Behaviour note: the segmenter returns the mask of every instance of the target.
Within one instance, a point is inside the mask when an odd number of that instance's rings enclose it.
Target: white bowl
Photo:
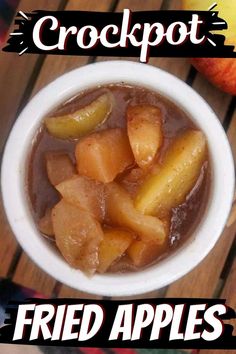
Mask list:
[[[18,118],[12,130],[6,145],[2,165],[2,174],[1,178],[3,199],[7,217],[19,243],[25,251],[39,267],[61,282],[76,289],[98,295],[115,296],[126,296],[135,295],[161,288],[178,279],[195,267],[208,253],[212,249],[224,228],[231,206],[234,189],[234,166],[230,148],[226,135],[217,117],[209,106],[193,89],[177,78],[159,69],[148,65],[126,61],[107,61],[85,66],[72,71],[60,77],[40,91],[27,105]],[[122,82],[142,86],[157,92],[173,101],[186,112],[205,134],[207,138],[211,163],[212,176],[210,196],[206,210],[201,221],[193,234],[177,251],[155,265],[151,266],[144,270],[133,273],[97,275],[89,278],[80,271],[71,268],[62,257],[38,231],[32,217],[25,187],[25,178],[27,158],[36,132],[44,116],[69,98],[83,90],[94,87],[100,84],[117,83]]]

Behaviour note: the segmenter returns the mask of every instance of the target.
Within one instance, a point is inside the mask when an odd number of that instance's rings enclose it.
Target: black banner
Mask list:
[[[3,50],[9,52],[17,52],[21,55],[27,53],[99,56],[106,56],[139,57],[141,62],[147,62],[150,57],[236,57],[233,46],[224,45],[225,37],[219,32],[227,27],[227,23],[222,19],[218,17],[218,12],[212,11],[156,11],[134,12],[126,9],[121,13],[112,13],[77,11],[44,11],[40,10],[25,14],[20,11],[14,23],[19,27],[11,35],[6,46]],[[210,31],[220,31],[214,34]]]
[[[236,337],[232,335],[233,326],[224,321],[236,318],[236,314],[233,309],[225,305],[225,300],[213,299],[146,299],[131,301],[119,301],[64,299],[53,299],[49,300],[33,298],[27,300],[23,303],[11,302],[6,311],[5,325],[0,330],[0,343],[6,343],[40,345],[103,347],[138,348],[183,348],[236,349]]]

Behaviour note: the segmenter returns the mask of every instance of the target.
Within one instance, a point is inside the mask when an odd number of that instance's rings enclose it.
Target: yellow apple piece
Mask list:
[[[75,168],[70,158],[67,153],[53,152],[49,152],[45,155],[46,161],[46,165],[47,175],[50,182],[54,186],[69,178],[71,178],[76,172]]]
[[[95,272],[99,263],[98,254],[100,244],[103,238],[103,232],[99,222],[94,218],[92,217],[90,213],[77,207],[76,207],[62,199],[52,210],[52,220],[56,243],[61,253],[66,260],[72,267],[77,268],[90,275]]]
[[[99,261],[98,272],[103,273],[107,271],[110,266],[116,259],[121,257],[125,252],[133,240],[133,235],[129,232],[124,230],[118,229],[105,229],[104,232],[104,237],[100,245],[99,252]]]
[[[103,184],[99,182],[86,177],[77,175],[69,179],[62,182],[56,186],[56,188],[64,199],[68,202],[74,205],[91,213],[91,215],[97,219],[97,220],[102,221],[104,216],[105,203],[104,196],[104,188]]]
[[[105,183],[111,182],[119,173],[123,172],[126,168],[134,163],[134,159],[125,130],[118,128],[108,129],[91,134],[77,143],[75,152],[78,172],[80,174]]]
[[[205,136],[201,131],[193,130],[187,130],[174,140],[172,144],[168,149],[158,173],[150,176],[145,181],[138,191],[134,203],[137,210],[143,214],[154,215],[160,215],[163,211],[169,211],[183,202],[190,191],[194,186],[200,174],[201,168],[207,157],[207,146]]]
[[[143,168],[147,167],[151,165],[157,153],[161,146],[163,139],[162,129],[161,127],[162,121],[162,117],[161,110],[157,107],[150,105],[138,105],[134,106],[129,106],[127,110],[127,127],[128,135],[130,143],[135,159],[135,160],[139,167]]]
[[[147,242],[148,241],[138,240],[133,240],[133,241],[127,250],[126,253],[132,261],[133,265],[139,268],[144,266],[149,265],[159,258],[160,258],[160,256],[164,254],[168,247],[169,236],[168,238],[167,236],[162,244],[157,244],[151,241]],[[166,234],[169,235],[171,220],[170,214],[162,220],[165,230]]]
[[[52,210],[49,208],[48,208],[45,213],[43,217],[39,220],[38,225],[39,231],[44,234],[50,237],[54,238],[54,232],[52,223],[51,212]]]
[[[156,217],[144,215],[137,211],[134,207],[133,202],[127,191],[126,191],[120,186],[117,183],[113,182],[106,185],[106,217],[108,224],[124,227],[132,231],[136,234],[143,240],[150,241],[150,240],[156,243],[161,244],[163,243],[167,235],[163,222]]]
[[[47,117],[44,122],[47,129],[49,133],[55,137],[62,139],[77,138],[89,133],[106,120],[110,114],[112,110],[113,102],[113,98],[112,93],[108,92],[103,94],[86,106],[77,110],[77,111],[60,116],[51,117]]]

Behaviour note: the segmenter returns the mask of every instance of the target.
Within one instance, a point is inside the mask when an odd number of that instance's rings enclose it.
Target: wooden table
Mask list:
[[[0,52],[0,118],[1,122],[0,135],[0,148],[2,153],[7,136],[17,115],[31,97],[41,88],[60,75],[70,70],[94,61],[108,60],[108,58],[103,58],[31,55],[24,55],[20,57],[16,54]],[[199,266],[178,281],[163,289],[142,295],[141,298],[156,297],[222,297],[227,299],[227,304],[236,307],[236,264],[234,250],[234,243],[236,228],[236,222],[226,227],[220,239],[212,251]],[[10,229],[4,213],[1,201],[0,202],[0,276],[7,277],[20,284],[37,290],[47,296],[60,297],[95,298],[95,296],[79,292],[59,283],[36,266],[21,249]],[[188,60],[183,58],[152,58],[148,63],[168,71],[185,81],[197,91],[211,106],[219,118],[227,132],[234,156],[236,161],[236,119],[235,98],[220,91],[209,83],[191,67]],[[26,12],[36,9],[66,10],[121,11],[125,8],[129,8],[134,11],[138,10],[178,9],[179,1],[157,0],[108,0],[98,1],[88,0],[84,1],[80,0],[37,0],[37,7],[31,0],[21,0],[19,9]],[[207,349],[200,352],[208,353]],[[130,57],[130,60],[138,60]]]

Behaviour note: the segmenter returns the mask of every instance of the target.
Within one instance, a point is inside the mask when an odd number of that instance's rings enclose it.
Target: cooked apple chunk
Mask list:
[[[104,122],[108,117],[111,112],[113,103],[113,97],[111,93],[107,92],[96,99],[86,106],[72,113],[67,114],[62,116],[50,117],[45,118],[45,124],[47,129],[51,135],[58,138],[65,139],[74,138],[78,138],[90,132],[100,124],[104,123]]]
[[[123,172],[126,168],[134,163],[134,159],[126,132],[123,129],[117,128],[105,130],[91,134],[77,143],[75,154],[76,156],[78,173],[80,174],[105,183],[111,182],[119,173]]]
[[[49,180],[51,184],[55,186],[56,185],[67,179],[71,178],[76,172],[75,168],[68,154],[60,152],[48,152],[45,156],[46,160],[46,164],[47,174]]]
[[[183,202],[190,191],[194,186],[200,174],[201,168],[207,157],[207,146],[205,137],[202,132],[195,130],[187,130],[178,137],[174,141],[168,150],[164,158],[162,165],[157,173],[147,178],[138,191],[134,202],[136,209],[144,214],[153,215],[161,215],[163,212],[168,211],[172,208],[177,206]]]
[[[129,106],[127,110],[127,125],[128,135],[131,146],[135,159],[135,160],[139,167],[143,168],[147,167],[151,165],[162,143],[163,139],[162,129],[161,127],[162,121],[162,117],[161,112],[159,108],[151,105],[137,105],[135,106]]]
[[[52,223],[51,212],[52,210],[49,208],[48,208],[45,213],[43,217],[39,220],[38,225],[39,231],[44,234],[52,238],[54,238],[54,232]]]
[[[98,221],[92,217],[90,213],[77,207],[76,207],[62,199],[52,210],[52,220],[56,243],[61,253],[68,263],[74,268],[78,268],[88,274],[93,274],[96,270],[99,263],[98,254],[99,247],[103,237],[103,231]]]
[[[102,221],[104,216],[105,203],[104,198],[104,188],[103,184],[97,181],[91,179],[84,176],[78,176],[78,175],[62,182],[56,186],[56,188],[64,199],[65,200],[73,205],[85,210],[91,213],[97,220]]]
[[[124,230],[118,229],[104,229],[104,237],[100,245],[99,252],[99,261],[98,272],[102,273],[106,272],[112,263],[117,259],[122,256],[133,240],[133,235],[129,232]]]
[[[163,222],[156,217],[151,216],[147,216],[140,213],[134,208],[133,202],[131,198],[128,193],[120,186],[117,183],[113,182],[106,185],[106,216],[107,222],[118,226],[127,228],[132,231],[139,236],[142,240],[147,241],[152,241],[159,244],[162,244],[167,236],[167,234]]]

